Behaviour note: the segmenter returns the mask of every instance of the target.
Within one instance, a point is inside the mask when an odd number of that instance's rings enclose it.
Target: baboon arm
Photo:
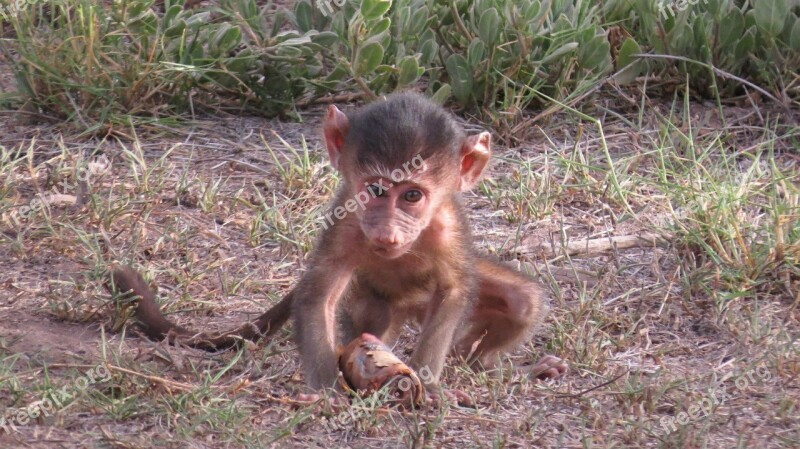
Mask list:
[[[292,310],[296,337],[308,385],[314,389],[325,388],[333,386],[338,374],[336,348],[338,342],[336,317],[338,305],[353,277],[353,269],[343,259],[338,265],[331,261],[311,269],[301,280],[296,288],[296,296]],[[330,270],[324,270],[330,266]]]
[[[451,348],[456,328],[462,320],[464,312],[464,297],[466,293],[460,286],[438,291],[431,303],[416,349],[410,361],[409,365],[418,372],[424,369],[429,371],[433,375],[424,381],[429,386],[435,386],[439,380],[447,353]]]

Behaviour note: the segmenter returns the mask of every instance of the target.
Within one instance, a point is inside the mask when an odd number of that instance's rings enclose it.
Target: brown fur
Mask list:
[[[420,337],[409,364],[414,370],[429,369],[427,383],[437,385],[446,355],[451,351],[485,365],[492,365],[500,351],[508,350],[525,340],[547,314],[547,304],[536,282],[475,252],[459,192],[475,187],[490,157],[490,134],[466,137],[451,116],[440,107],[415,94],[399,94],[373,104],[350,116],[331,106],[323,128],[331,164],[341,172],[343,180],[307,270],[294,289],[280,303],[253,322],[218,336],[194,333],[169,322],[161,314],[145,282],[130,268],[115,269],[111,277],[121,290],[131,290],[140,297],[137,317],[150,338],[180,337],[186,344],[212,350],[234,346],[243,339],[256,340],[277,330],[291,314],[308,385],[314,389],[333,386],[337,376],[336,349],[367,331],[392,345],[406,322],[415,320],[421,327]],[[386,178],[401,169],[403,179]],[[409,161],[423,162],[410,171]],[[354,197],[363,200],[353,209]],[[337,210],[349,209],[346,214],[333,214]]]
[[[232,330],[218,335],[211,335],[191,331],[175,324],[165,318],[161,312],[155,299],[155,295],[139,273],[129,266],[120,266],[111,270],[108,290],[126,293],[119,300],[135,298],[138,303],[135,316],[145,334],[150,338],[156,340],[168,339],[169,342],[174,342],[176,338],[180,338],[182,343],[190,346],[209,351],[214,351],[237,347],[245,340],[255,341],[265,336],[273,335],[289,318],[292,299],[292,293],[287,294],[279,303],[260,316],[254,321]]]

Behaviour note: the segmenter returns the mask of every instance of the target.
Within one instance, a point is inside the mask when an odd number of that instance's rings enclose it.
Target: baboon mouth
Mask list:
[[[403,245],[386,247],[381,246],[377,246],[373,248],[374,253],[384,258],[393,259],[401,256],[406,253],[412,244],[408,243]]]

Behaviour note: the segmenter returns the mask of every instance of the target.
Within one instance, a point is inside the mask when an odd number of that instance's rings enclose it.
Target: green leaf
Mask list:
[[[158,18],[156,14],[153,10],[148,10],[143,13],[132,19],[130,23],[131,27],[140,30],[145,34],[153,34],[156,32],[158,23]]]
[[[749,57],[750,53],[755,46],[755,41],[753,29],[752,28],[746,32],[739,41],[736,47],[735,52],[735,60],[742,60]]]
[[[393,40],[391,34],[386,32],[369,38],[363,42],[363,45],[374,42],[381,44],[384,49],[388,49],[391,45]]]
[[[385,17],[369,27],[369,36],[377,36],[389,29],[391,24],[391,20],[389,17]]]
[[[489,9],[493,7],[494,0],[475,0],[469,3],[474,3],[474,11],[477,15],[481,16]],[[461,3],[466,3],[465,1]]]
[[[781,32],[784,26],[785,20],[789,13],[789,2],[786,0],[759,0],[754,2],[753,12],[756,24],[764,32],[772,37],[778,36]]]
[[[193,14],[186,19],[185,18],[187,28],[192,28],[204,26],[211,22],[211,13],[207,11],[203,11]]]
[[[251,58],[229,58],[226,63],[226,68],[230,71],[236,74],[243,74],[247,71],[250,66],[252,61]]]
[[[591,26],[581,32],[578,41],[581,45],[587,43],[595,38],[598,34],[598,28],[594,26]]]
[[[574,51],[578,46],[578,42],[570,42],[563,45],[554,51],[548,54],[542,59],[541,63],[543,64],[551,61],[557,58],[566,54]]]
[[[623,69],[615,79],[620,84],[628,84],[633,82],[642,72],[645,66],[644,61],[633,56],[633,55],[642,53],[640,46],[634,39],[629,37],[623,43],[620,48],[617,60],[617,70]]]
[[[541,7],[541,3],[537,0],[535,0],[525,9],[524,13],[524,17],[527,22],[538,21],[538,16],[540,12]]]
[[[203,59],[205,56],[204,46],[202,45],[195,44],[188,47],[183,56],[185,60],[184,63],[191,65],[195,65],[197,61]]]
[[[410,34],[409,31],[411,12],[411,8],[409,6],[405,6],[396,10],[393,15],[394,22],[396,26],[396,30],[399,36],[406,35]]]
[[[183,12],[183,6],[179,5],[173,5],[165,12],[162,21],[162,25],[166,30],[174,25],[173,21],[179,14]]]
[[[709,47],[711,46],[710,37],[710,32],[709,28],[712,22],[704,15],[697,15],[694,20],[693,27],[694,47],[698,60],[709,62],[707,59],[707,55],[699,51],[702,46]]]
[[[393,52],[395,56],[395,61],[393,65],[398,66],[407,55],[405,45],[405,44],[401,42],[394,45]]]
[[[469,65],[473,69],[477,68],[483,59],[485,52],[485,46],[482,40],[475,38],[470,45],[467,52],[467,57]]]
[[[130,17],[135,17],[141,14],[146,11],[151,9],[154,3],[154,0],[147,0],[140,2],[132,2],[128,7],[128,12]]]
[[[419,50],[421,54],[420,63],[424,66],[429,66],[435,57],[438,51],[438,45],[435,39],[427,39],[421,46]]]
[[[347,42],[348,38],[348,29],[346,25],[346,20],[343,14],[338,14],[333,17],[331,25],[331,30],[335,32],[339,36],[342,41]]]
[[[675,28],[669,33],[670,39],[670,45],[673,52],[677,52],[677,54],[686,54],[690,52],[692,48],[694,40],[694,35],[692,27],[685,21],[676,22]]]
[[[384,50],[380,44],[376,42],[372,42],[360,48],[358,52],[355,67],[355,75],[362,76],[375,70],[382,61],[383,60]]]
[[[291,45],[285,45],[284,42],[273,47],[276,52],[276,54],[282,58],[297,59],[302,57],[302,49]]]
[[[431,100],[440,105],[444,104],[446,100],[450,98],[452,90],[450,84],[444,83],[431,98]]]
[[[710,13],[712,16],[717,17],[721,11],[722,7],[722,1],[718,0],[703,0],[706,6],[706,11]]]
[[[274,46],[303,46],[311,42],[311,36],[308,35],[304,36],[297,36],[293,34],[287,34],[275,39],[279,42]]]
[[[579,63],[584,68],[588,69],[594,73],[600,72],[604,70],[610,61],[610,45],[607,39],[601,35],[597,35],[594,39],[590,40],[583,45],[579,47],[578,56]]]
[[[304,33],[312,29],[313,29],[313,8],[311,4],[307,1],[301,1],[296,4],[294,14],[296,19],[296,23],[299,30]]]
[[[185,4],[185,0],[164,0],[164,5],[165,9],[169,9],[173,6],[179,6],[183,8]]]
[[[337,65],[331,73],[326,77],[326,81],[340,81],[345,79],[348,75],[347,70],[341,65]]]
[[[473,75],[466,59],[461,54],[452,54],[445,62],[446,69],[449,76],[453,93],[459,102],[464,105],[469,104],[472,95],[473,79]]]
[[[562,13],[558,17],[551,27],[551,35],[558,35],[563,32],[573,32],[575,28],[572,23],[566,15]]]
[[[430,18],[430,14],[427,6],[423,6],[415,11],[411,17],[410,21],[406,28],[407,28],[408,37],[415,37],[423,32]]]
[[[391,0],[363,0],[360,10],[362,17],[367,21],[379,19],[388,11],[391,6],[392,2]]]
[[[164,32],[164,38],[175,38],[183,34],[183,33],[186,28],[186,21],[180,20],[173,25]]]
[[[749,29],[756,26],[756,22],[754,17],[754,13],[753,9],[749,9],[744,15],[745,19],[745,29]]]
[[[488,46],[493,47],[500,33],[500,17],[498,11],[494,8],[490,8],[481,15],[479,23],[478,33],[482,41]]]
[[[396,74],[398,70],[394,67],[389,65],[383,64],[381,64],[376,68],[374,72],[377,74],[385,75]]]
[[[241,29],[237,26],[232,26],[228,23],[222,23],[212,39],[211,44],[213,47],[224,53],[239,45],[241,41]]]
[[[629,37],[623,43],[620,48],[618,55],[617,63],[619,68],[625,67],[629,65],[639,59],[632,55],[643,53],[639,45],[634,39]]]
[[[311,41],[326,48],[330,49],[339,42],[339,36],[335,33],[331,31],[323,31],[311,36]]]
[[[239,9],[240,13],[245,20],[258,19],[259,15],[259,8],[255,0],[244,0],[239,3],[240,7]]]
[[[720,20],[719,32],[717,44],[717,49],[733,48],[741,37],[745,24],[744,16],[738,8],[734,7]]]
[[[417,59],[413,56],[406,56],[399,66],[398,85],[403,86],[408,85],[416,81],[419,77],[419,65]]]
[[[796,52],[800,52],[800,19],[796,19],[790,35],[789,40],[790,47],[796,51]]]

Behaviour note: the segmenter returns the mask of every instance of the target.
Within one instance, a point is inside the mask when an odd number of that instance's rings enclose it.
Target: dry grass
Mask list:
[[[568,112],[518,138],[523,145],[498,149],[489,180],[466,198],[480,248],[534,269],[550,291],[554,310],[541,334],[507,359],[522,364],[547,351],[569,360],[573,371],[563,380],[539,384],[513,371],[496,376],[473,372],[451,360],[444,376],[446,385],[468,391],[480,404],[476,410],[453,407],[410,413],[384,409],[377,399],[358,401],[335,418],[327,407],[299,407],[290,400],[303,384],[288,328],[275,339],[237,353],[211,355],[134,338],[100,286],[105,266],[114,261],[133,263],[159,285],[164,309],[180,322],[223,328],[253,316],[276,301],[296,280],[316,234],[315,220],[337,183],[316,135],[317,114],[308,114],[304,125],[254,119],[213,119],[169,132],[140,129],[119,140],[87,141],[40,126],[15,125],[2,134],[0,168],[0,403],[0,418],[31,405],[52,388],[74,385],[100,363],[109,369],[110,380],[94,384],[50,413],[0,436],[3,447],[280,447],[295,446],[362,447],[795,447],[800,446],[798,332],[800,293],[800,194],[798,145],[800,130],[790,119],[731,106],[721,118],[716,108],[680,100],[621,106],[608,99],[598,102],[590,120]],[[666,235],[668,244],[622,249],[612,247],[598,255],[542,254],[542,245],[565,247],[571,242],[642,234]],[[19,212],[39,196],[50,204],[21,217]],[[397,353],[407,356],[411,333]]]

